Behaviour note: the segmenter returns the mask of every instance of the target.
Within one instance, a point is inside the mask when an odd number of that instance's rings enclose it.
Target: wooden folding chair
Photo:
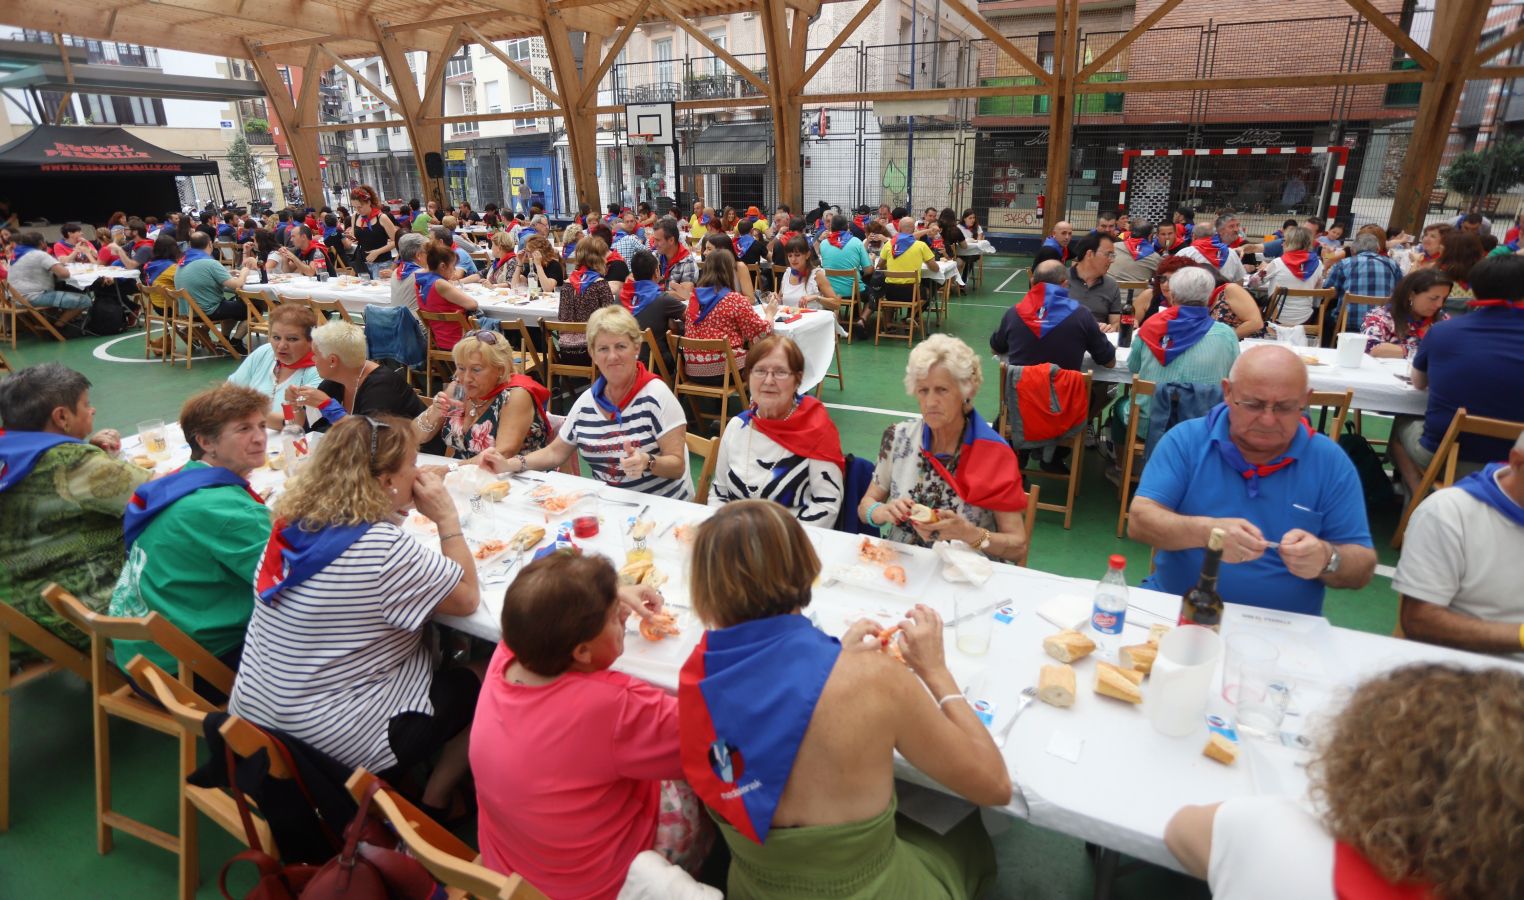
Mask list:
[[[739,409],[744,409],[750,405],[747,386],[740,373],[729,341],[724,339],[706,340],[679,336],[669,332],[668,339],[676,370],[673,391],[678,398],[689,397],[693,415],[691,421],[700,427],[705,421],[715,418],[702,410],[703,399],[720,401],[719,428],[721,435],[728,421],[728,401],[733,394],[739,397]],[[725,361],[722,383],[717,386],[688,381],[686,358],[687,352],[723,354]]]
[[[348,310],[338,301],[322,301],[315,299],[309,299],[308,303],[318,318],[318,325],[331,321],[353,321]]]
[[[840,335],[833,330],[833,355],[834,369],[826,372],[815,387],[815,395],[819,398],[825,380],[833,379],[838,381],[838,389],[844,391],[844,372],[840,349]]]
[[[437,363],[445,364],[442,370],[447,376],[454,364],[452,350],[440,348],[436,343],[431,322],[455,324],[460,327],[462,335],[468,334],[478,329],[476,320],[459,311],[441,312],[433,312],[419,309],[418,316],[423,325],[426,339],[425,380],[425,394],[433,397],[432,381]]]
[[[720,437],[703,438],[688,432],[686,436],[687,451],[703,460],[702,466],[699,472],[694,501],[700,505],[706,505],[716,468],[718,450],[720,441]]]
[[[1289,298],[1305,298],[1313,300],[1313,308],[1310,318],[1301,326],[1314,346],[1321,345],[1323,336],[1323,323],[1329,304],[1333,301],[1336,291],[1332,288],[1305,289],[1281,287],[1277,289],[1272,296],[1265,315],[1265,323],[1278,323],[1286,302]]]
[[[185,289],[169,289],[168,293],[176,302],[174,306],[176,331],[183,333],[187,345],[186,368],[190,369],[193,345],[199,344],[215,356],[219,348],[236,360],[242,360],[243,354],[236,350],[221,330],[220,323],[211,320]]]
[[[221,710],[142,655],[137,655],[124,667],[142,689],[153,696],[180,728],[180,738],[194,746],[203,735],[206,715]],[[190,786],[182,776],[180,783],[180,803],[198,810],[213,822],[246,846],[250,844],[235,799],[227,790]],[[266,734],[243,719],[230,716],[218,730],[235,757],[245,758],[262,749],[268,752],[270,777],[285,779],[292,776],[283,758]],[[261,850],[278,859],[279,855],[269,824],[263,817],[253,814],[250,821]],[[200,860],[191,852],[181,870],[180,898],[188,900],[196,895],[196,880],[184,880],[196,874]]]
[[[505,335],[518,335],[519,345],[513,354],[514,364],[520,373],[527,375],[542,371],[543,365],[541,355],[536,347],[527,325],[522,319],[501,321],[499,330]]]
[[[887,335],[894,339],[905,338],[908,347],[914,343],[916,329],[920,328],[924,338],[924,327],[920,321],[922,285],[918,275],[912,284],[912,297],[910,301],[899,301],[880,296],[875,324],[875,347],[879,344],[880,337]],[[900,310],[905,311],[905,318],[903,322],[888,321],[892,313]]]
[[[1125,523],[1129,513],[1129,497],[1132,487],[1141,477],[1141,462],[1147,435],[1138,436],[1139,421],[1141,417],[1139,401],[1140,397],[1152,397],[1155,392],[1155,383],[1134,376],[1131,391],[1127,435],[1123,446],[1117,449],[1121,454],[1120,510],[1118,515],[1116,532],[1118,539],[1124,536]],[[1138,464],[1135,478],[1135,463]]]
[[[1340,304],[1337,323],[1337,333],[1343,333],[1349,330],[1348,323],[1351,306],[1357,306],[1368,307],[1385,306],[1391,298],[1346,293]],[[1359,330],[1363,323],[1357,321],[1355,330]]]
[[[1070,448],[1069,464],[1070,470],[1068,474],[1046,472],[1039,469],[1022,469],[1023,479],[1038,478],[1064,481],[1068,485],[1065,503],[1051,503],[1038,505],[1041,510],[1064,512],[1064,529],[1070,530],[1075,503],[1083,466],[1084,436],[1085,427],[1080,426],[1072,438],[1061,442],[1053,442],[1050,446]],[[1002,360],[1000,364],[999,422],[1002,436],[1010,441],[1014,430],[1012,422],[1018,412],[1009,407],[1006,387],[1008,364]],[[1088,412],[1091,390],[1091,373],[1086,372],[1082,375],[1084,387],[1084,407]],[[1040,448],[1027,448],[1035,454]]]
[[[361,804],[372,785],[381,782],[371,801],[371,809],[393,829],[411,854],[445,887],[449,898],[475,897],[484,900],[549,900],[546,896],[518,875],[504,875],[482,866],[479,853],[364,768],[357,768],[345,785],[357,802]]]
[[[660,350],[660,347],[651,328],[645,328],[642,334],[642,342],[645,349],[646,357],[645,362],[649,370],[656,374],[661,381],[667,385],[669,389],[673,386],[673,377]]]
[[[178,301],[171,288],[160,286],[149,286],[145,289],[148,305],[144,308],[149,311],[159,330],[156,337],[152,332],[145,335],[145,354],[149,357],[156,355],[165,363],[174,365],[180,354],[180,348],[183,344],[189,368],[189,358],[193,352],[193,340],[183,317],[179,315],[177,307]]]
[[[1316,408],[1321,410],[1320,425],[1326,422],[1328,410],[1334,410],[1335,414],[1331,423],[1331,429],[1324,433],[1336,442],[1342,433],[1344,424],[1349,414],[1353,396],[1353,390],[1348,388],[1345,392],[1329,391],[1313,391],[1308,402],[1308,409]]]
[[[755,263],[743,264],[748,274],[751,290],[744,295],[751,299],[755,299],[760,287],[760,266]]]
[[[925,304],[921,312],[921,323],[924,337],[925,321],[933,316],[937,317],[937,328],[943,327],[950,307],[951,294],[954,283],[952,278],[948,277],[942,283],[931,288],[930,298]]]
[[[841,321],[841,311],[846,310],[845,321],[841,322],[848,332],[847,340],[850,345],[853,339],[853,327],[856,323],[856,310],[861,301],[861,282],[859,270],[853,269],[823,269],[824,273],[827,277],[850,278],[852,283],[852,288],[849,296],[845,298],[839,298],[840,305],[837,311],[838,321]]]
[[[243,289],[235,289],[234,293],[244,302],[246,310],[246,326],[248,334],[247,343],[251,350],[255,343],[255,337],[260,336],[269,341],[269,322],[265,313],[261,311],[261,304],[266,302],[266,297],[273,296]]]
[[[557,378],[570,378],[584,380],[590,382],[596,378],[596,369],[590,364],[565,363],[561,361],[559,344],[562,334],[586,334],[586,322],[565,322],[553,320],[541,320],[540,324],[543,335],[545,350],[544,362],[545,382],[554,397]],[[586,352],[590,359],[591,348],[587,348]]]
[[[192,690],[197,675],[226,695],[233,689],[234,673],[216,657],[157,612],[137,618],[115,617],[93,611],[57,584],[49,584],[41,593],[53,610],[89,636],[96,792],[96,831],[98,851],[103,855],[112,851],[115,831],[122,831],[178,855],[181,896],[192,896],[198,878],[197,819],[185,793],[181,792],[178,836],[155,828],[112,809],[108,716],[116,716],[178,739],[179,778],[181,782],[194,770],[197,760],[194,735],[188,735],[169,711],[143,698],[128,685],[108,659],[109,643],[114,640],[151,641],[175,658],[179,683]]]
[[[231,268],[238,265],[239,246],[236,242],[228,241],[218,241],[214,243],[216,259],[224,265]]]
[[[0,372],[5,372],[12,373],[16,370],[14,368],[2,353],[0,353]]]
[[[1027,504],[1023,514],[1023,520],[1027,537],[1027,546],[1020,559],[1015,562],[1018,566],[1026,567],[1030,552],[1036,524],[1036,514],[1041,507],[1039,501],[1040,485],[1028,485],[1027,496]]]
[[[0,835],[8,830],[10,823],[10,699],[12,691],[49,674],[59,671],[69,671],[88,683],[91,679],[91,669],[89,657],[44,628],[38,623],[5,602],[0,600]],[[41,654],[43,658],[25,663],[13,673],[11,657],[11,636]]]
[[[1455,413],[1450,424],[1436,449],[1432,460],[1426,469],[1417,491],[1410,499],[1402,515],[1391,543],[1392,548],[1400,548],[1408,522],[1416,509],[1432,490],[1437,490],[1454,484],[1456,480],[1461,435],[1467,434],[1514,442],[1524,430],[1524,423],[1471,415],[1461,406]]]
[[[81,314],[83,310],[63,310],[55,322],[39,308],[34,306],[7,280],[2,280],[0,284],[3,289],[0,293],[4,295],[0,300],[0,315],[11,320],[9,329],[14,350],[16,343],[17,326],[23,326],[38,336],[51,337],[61,343],[66,340],[54,325],[65,325]]]

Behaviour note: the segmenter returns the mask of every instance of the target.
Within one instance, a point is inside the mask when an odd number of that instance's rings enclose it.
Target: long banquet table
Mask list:
[[[1281,745],[1245,737],[1238,764],[1224,767],[1200,755],[1208,734],[1206,720],[1188,737],[1168,738],[1153,729],[1144,708],[1099,696],[1092,691],[1097,660],[1116,661],[1119,646],[1145,642],[1150,624],[1175,622],[1178,597],[1133,587],[1123,633],[1116,637],[1092,634],[1100,647],[1076,664],[1076,704],[1067,710],[1035,702],[1018,721],[1003,750],[1016,791],[1009,805],[994,810],[1158,865],[1181,869],[1162,841],[1165,824],[1180,806],[1259,794],[1286,794],[1306,800],[1305,743],[1358,680],[1411,662],[1442,661],[1476,668],[1519,663],[1330,626],[1326,619],[1229,605],[1222,634],[1251,631],[1276,643],[1283,672],[1295,681]],[[933,550],[902,546],[906,585],[898,588],[857,563],[859,536],[806,527],[824,568],[807,613],[818,628],[837,636],[862,616],[892,625],[916,601],[934,607],[948,622],[954,618],[953,595],[975,591],[995,606],[992,644],[986,656],[961,653],[950,629],[945,644],[949,667],[968,695],[993,703],[992,730],[1007,725],[1021,688],[1035,684],[1041,665],[1053,662],[1041,649],[1041,639],[1059,629],[1049,618],[1073,624],[1086,613],[1095,582],[997,563],[989,582],[978,588],[944,579]],[[640,494],[562,473],[530,473],[510,478],[510,493],[502,501],[471,504],[473,467],[461,467],[446,477],[472,548],[491,538],[505,539],[525,523],[545,526],[544,547],[574,517],[596,511],[602,523],[598,536],[574,542],[619,564],[625,559],[628,523],[644,508],[659,525],[651,544],[656,565],[669,577],[661,591],[683,630],[681,635],[653,644],[631,630],[616,668],[673,692],[680,670],[703,630],[688,604],[688,552],[675,536],[676,526],[696,524],[712,513],[708,507]],[[508,554],[479,566],[483,602],[470,617],[438,617],[442,623],[484,640],[499,641],[502,594],[524,562]],[[562,515],[548,515],[528,497],[539,484],[587,495]],[[157,467],[162,474],[184,463],[190,453],[177,426],[169,426],[170,460]],[[283,488],[284,473],[263,467],[251,475],[252,486],[269,496]],[[413,513],[403,525],[427,546],[437,547],[437,529]],[[1231,721],[1233,708],[1220,698],[1218,671],[1206,712]],[[896,773],[908,782],[938,787],[901,758]],[[136,434],[124,439],[125,457],[141,452]],[[451,465],[445,458],[423,456],[418,464]],[[1107,547],[1096,550],[1096,570],[1103,570]],[[1330,603],[1342,603],[1340,592],[1330,592]],[[271,456],[280,449],[272,436]]]
[[[261,284],[254,275],[245,283],[245,290],[267,292],[283,297],[298,297],[342,304],[347,311],[358,314],[368,305],[395,306],[389,284],[385,281],[370,281],[336,277],[322,282],[306,276],[274,276],[280,280]],[[532,301],[525,292],[490,287],[482,284],[467,284],[460,287],[476,300],[481,311],[498,320],[523,320],[532,326],[544,318],[554,318],[559,308],[558,294],[551,292],[543,293]]]

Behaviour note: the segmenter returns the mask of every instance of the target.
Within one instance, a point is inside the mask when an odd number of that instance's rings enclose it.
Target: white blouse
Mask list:
[[[737,416],[730,420],[720,443],[708,503],[711,507],[743,499],[770,499],[787,508],[801,523],[826,528],[834,528],[843,500],[843,472],[834,464],[793,454]]]

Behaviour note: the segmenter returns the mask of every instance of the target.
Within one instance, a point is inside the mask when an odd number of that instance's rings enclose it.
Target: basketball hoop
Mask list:
[[[655,135],[651,133],[637,132],[632,132],[627,134],[628,142],[632,145],[649,145],[652,141]]]

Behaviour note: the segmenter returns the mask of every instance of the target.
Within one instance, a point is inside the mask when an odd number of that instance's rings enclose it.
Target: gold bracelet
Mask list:
[[[1524,647],[1524,623],[1521,623],[1519,631],[1519,639],[1521,647]]]

